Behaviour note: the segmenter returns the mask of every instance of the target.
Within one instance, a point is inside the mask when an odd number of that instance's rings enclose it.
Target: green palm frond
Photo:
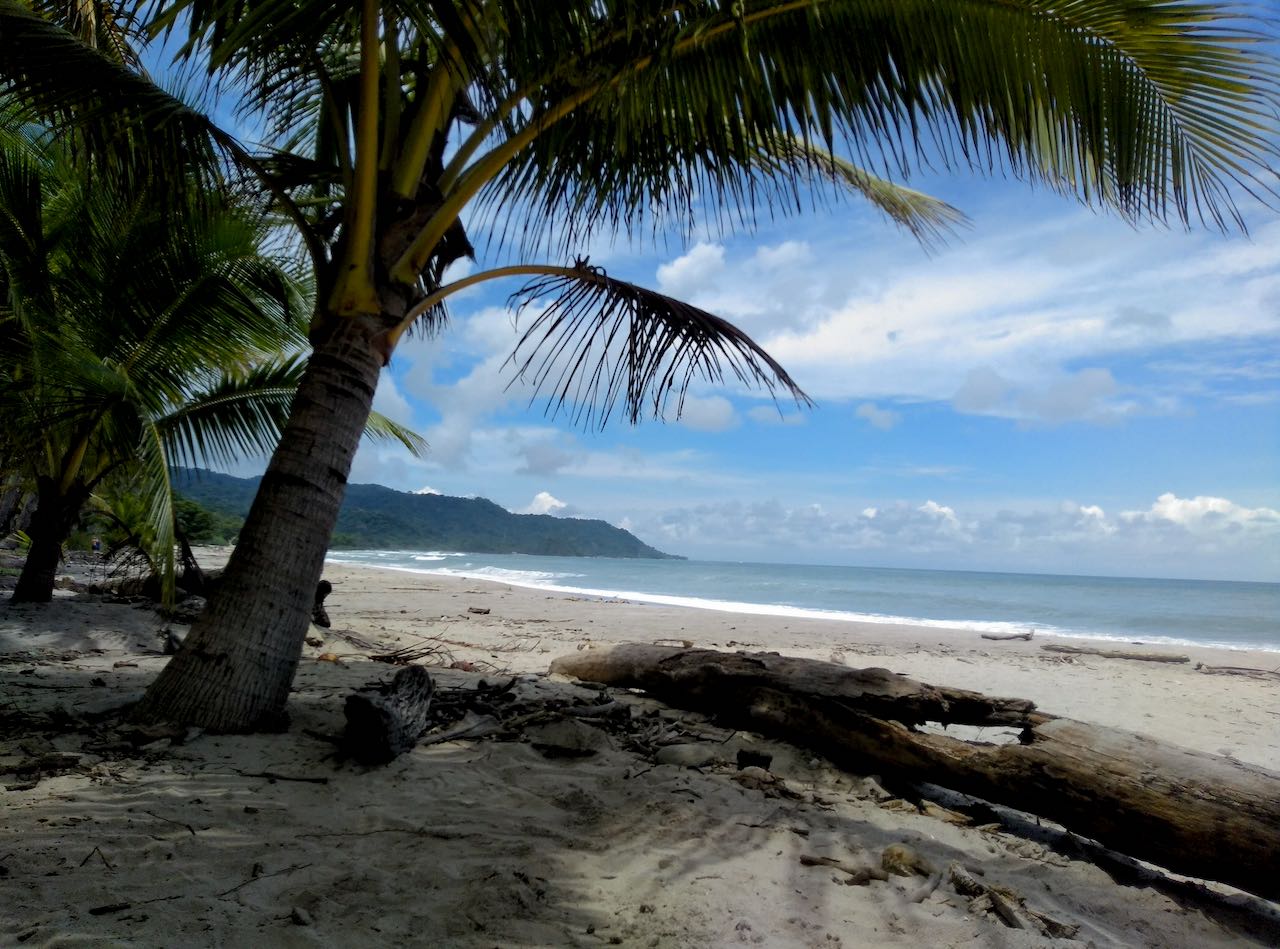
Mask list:
[[[923,165],[962,166],[1033,179],[1133,219],[1202,219],[1220,226],[1240,225],[1233,188],[1271,192],[1278,76],[1265,25],[1233,5],[1155,0],[850,0],[804,3],[758,0],[737,4],[568,3],[569,15],[594,24],[591,42],[526,19],[507,38],[506,56],[492,66],[510,75],[513,108],[484,130],[490,138],[458,186],[468,188],[492,173],[483,199],[500,213],[522,207],[531,233],[541,238],[551,223],[572,243],[596,228],[634,229],[644,208],[656,227],[724,213],[727,228],[750,224],[761,208],[783,211],[796,204],[805,180],[789,173],[762,180],[749,174],[754,143],[795,138],[835,153],[881,177],[902,178]]]
[[[581,260],[572,268],[559,268],[530,282],[516,296],[521,314],[545,302],[525,329],[511,358],[519,377],[550,397],[552,413],[567,409],[576,423],[604,426],[617,406],[632,424],[648,413],[660,418],[673,408],[678,418],[690,385],[697,379],[719,384],[729,377],[744,385],[761,387],[773,394],[783,390],[802,404],[810,404],[807,396],[781,366],[741,330],[717,316],[667,296],[609,276]]]
[[[758,143],[755,161],[763,175],[781,174],[808,181],[811,188],[828,187],[847,190],[860,196],[891,221],[909,232],[924,245],[929,246],[943,241],[968,222],[964,213],[946,202],[875,175],[811,142],[791,137]]]
[[[9,94],[17,97],[43,122],[80,142],[82,157],[91,160],[96,170],[133,189],[150,186],[159,193],[193,193],[188,185],[195,177],[203,186],[221,181],[229,160],[244,154],[237,141],[203,115],[104,49],[90,47],[61,26],[17,0],[0,0],[0,76]]]
[[[294,393],[305,369],[305,362],[296,356],[269,361],[244,369],[233,369],[222,372],[205,386],[188,393],[180,406],[157,420],[155,424],[165,444],[171,463],[195,467],[203,464],[228,465],[247,457],[268,454],[272,451],[287,420]]]

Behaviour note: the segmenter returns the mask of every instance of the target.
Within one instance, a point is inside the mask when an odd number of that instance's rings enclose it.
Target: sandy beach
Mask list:
[[[177,946],[883,946],[1234,946],[1280,944],[1277,907],[1222,886],[1197,886],[1125,861],[1097,860],[1052,829],[1007,814],[987,823],[952,824],[798,749],[628,696],[681,741],[717,744],[722,762],[694,768],[657,763],[614,739],[582,758],[548,757],[535,740],[457,740],[423,746],[379,769],[337,762],[325,737],[342,731],[342,697],[353,688],[393,676],[396,667],[368,660],[371,653],[414,647],[427,651],[441,690],[516,678],[522,696],[574,700],[598,693],[545,672],[554,657],[621,642],[658,642],[781,652],[861,667],[880,666],[932,683],[1030,699],[1042,709],[1274,769],[1280,759],[1280,682],[1197,673],[1194,663],[1277,668],[1280,654],[1187,648],[1191,663],[1174,665],[1046,653],[1049,640],[993,642],[967,631],[756,616],[575,597],[495,583],[329,564],[329,631],[314,626],[295,685],[288,733],[240,737],[187,733],[121,745],[119,731],[104,737],[99,715],[136,698],[167,659],[159,649],[164,622],[152,610],[62,593],[48,606],[0,607],[0,769],[5,772],[0,838],[0,945]],[[1051,936],[1010,928],[944,885],[915,902],[924,879],[895,876],[856,887],[836,868],[802,864],[801,855],[869,865],[893,844],[906,844],[934,867],[957,861],[1068,927],[1073,935]],[[744,784],[732,762],[739,747],[770,753],[777,787]]]

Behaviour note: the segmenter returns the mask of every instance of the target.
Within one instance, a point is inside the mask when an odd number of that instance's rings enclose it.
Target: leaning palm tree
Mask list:
[[[585,422],[677,411],[692,379],[729,380],[803,398],[794,380],[749,338],[716,316],[619,280],[575,256],[575,248],[600,231],[684,230],[708,220],[730,229],[750,227],[762,210],[774,215],[859,193],[910,229],[928,236],[954,222],[952,209],[893,184],[921,165],[971,167],[1034,180],[1130,218],[1239,224],[1233,194],[1260,187],[1257,176],[1271,159],[1277,69],[1265,52],[1265,28],[1225,4],[1182,0],[570,0],[532,5],[514,0],[362,0],[354,5],[268,0],[183,0],[162,6],[155,21],[244,102],[271,146],[255,153],[117,64],[108,63],[12,0],[0,0],[4,77],[47,113],[73,120],[106,166],[136,179],[176,152],[213,171],[233,165],[272,193],[313,262],[320,290],[309,336],[314,349],[288,424],[266,473],[217,597],[190,635],[199,648],[182,651],[151,687],[140,713],[223,729],[250,729],[278,720],[298,661],[310,600],[380,370],[411,327],[441,328],[449,295],[477,282],[524,277],[516,298],[531,306],[513,360],[518,371]],[[527,261],[444,282],[449,264],[473,253],[472,235],[509,240]]]
[[[269,453],[284,423],[303,371],[298,314],[305,312],[306,286],[262,248],[266,233],[261,215],[214,204],[163,213],[145,196],[123,194],[89,181],[41,131],[9,122],[9,141],[0,146],[0,301],[0,411],[6,422],[0,438],[0,474],[31,488],[37,501],[28,531],[32,543],[13,596],[15,602],[49,601],[62,548],[87,502],[104,481],[128,472],[149,522],[147,558],[158,567],[166,596],[171,595],[174,575],[173,496],[169,467],[179,463],[228,464],[247,454]],[[384,424],[380,432],[413,438]]]

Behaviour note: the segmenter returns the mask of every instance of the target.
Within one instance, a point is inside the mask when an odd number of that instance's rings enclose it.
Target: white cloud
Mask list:
[[[442,492],[430,486],[424,486],[411,492],[412,493],[418,495],[440,495]]]
[[[978,569],[1035,570],[1066,573],[1093,570],[1122,574],[1273,579],[1280,573],[1280,512],[1267,507],[1249,507],[1216,497],[1181,498],[1165,493],[1148,510],[1109,515],[1101,505],[1070,502],[1016,508],[950,504],[931,499],[918,503],[899,501],[842,510],[830,505],[733,500],[629,514],[633,532],[662,549],[695,555],[811,559],[817,550],[832,561],[948,566],[963,562]]]
[[[1117,221],[1068,212],[1029,228],[1024,220],[990,223],[982,234],[944,249],[927,262],[900,244],[879,251],[843,234],[822,241],[820,254],[803,242],[786,241],[770,246],[702,244],[658,269],[661,286],[739,324],[780,361],[806,390],[821,401],[952,400],[958,410],[1053,422],[1081,419],[1106,422],[1137,412],[1168,412],[1179,394],[1194,395],[1197,373],[1165,373],[1162,392],[1136,384],[1131,361],[1122,374],[1115,364],[1154,347],[1181,348],[1238,343],[1254,352],[1280,329],[1280,221],[1255,227],[1253,243],[1204,233],[1154,232],[1136,234]]]
[[[1191,531],[1206,532],[1234,527],[1280,533],[1280,511],[1266,507],[1250,508],[1239,505],[1225,498],[1206,496],[1181,498],[1169,492],[1160,495],[1148,511],[1122,511],[1121,518],[1129,523],[1174,524]]]
[[[876,428],[885,431],[892,429],[901,419],[901,414],[893,410],[881,408],[873,403],[867,402],[859,405],[855,412],[856,416],[867,421],[871,425]]]
[[[721,396],[696,397],[691,395],[686,397],[682,406],[679,421],[684,426],[697,431],[710,432],[724,431],[738,425],[738,416],[729,400]]]
[[[716,278],[724,270],[725,250],[720,244],[698,243],[685,254],[659,267],[657,271],[658,288],[664,293],[680,298],[691,297]]]
[[[569,506],[546,491],[542,491],[535,496],[529,505],[515,513],[544,515],[549,514],[553,515]]]

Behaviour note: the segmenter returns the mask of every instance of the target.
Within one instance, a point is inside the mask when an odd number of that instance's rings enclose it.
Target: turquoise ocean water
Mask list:
[[[1020,632],[1030,628],[1061,635],[1262,649],[1280,652],[1280,584],[1270,583],[1043,575],[956,571],[724,562],[551,557],[420,551],[334,551],[330,561],[489,580],[569,593],[742,613],[920,625],[997,632]]]

